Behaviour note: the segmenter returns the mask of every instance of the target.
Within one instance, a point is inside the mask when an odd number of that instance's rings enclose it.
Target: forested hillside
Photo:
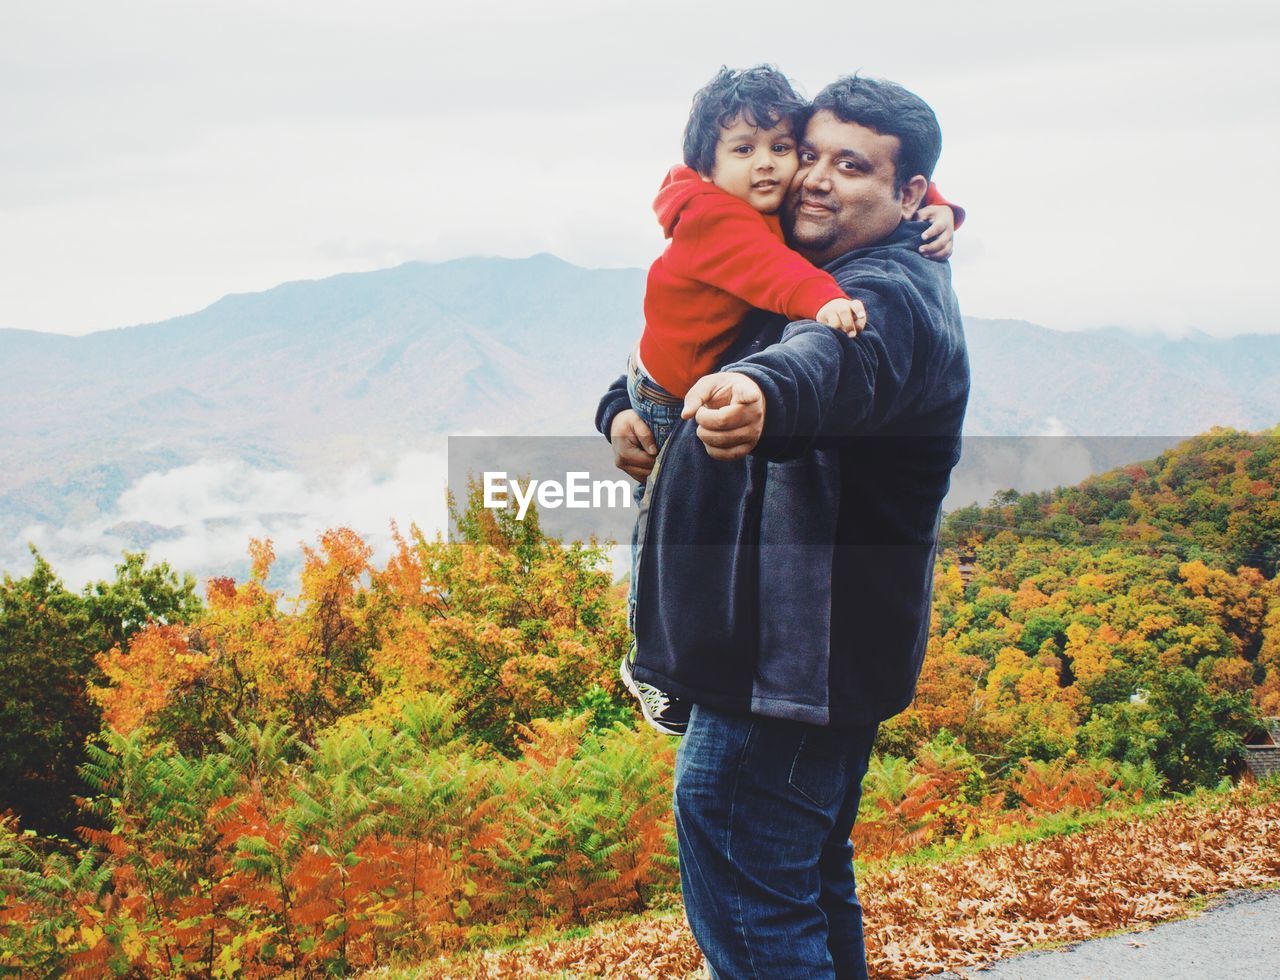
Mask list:
[[[1273,577],[1280,562],[1280,426],[1257,434],[1219,428],[1182,442],[1152,460],[1133,463],[1085,480],[1078,485],[1043,492],[999,494],[990,506],[958,508],[946,517],[942,541],[945,547],[987,542],[1006,530],[1025,536],[1044,537],[1075,545],[1117,544],[1137,553],[1199,559],[1216,568],[1232,569],[1243,564]]]

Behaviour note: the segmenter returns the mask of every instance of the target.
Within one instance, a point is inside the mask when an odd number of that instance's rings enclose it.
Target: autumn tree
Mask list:
[[[596,543],[565,543],[543,534],[534,509],[521,521],[512,510],[484,509],[480,486],[475,485],[462,509],[453,511],[456,535],[430,539],[414,526],[408,539],[395,532],[395,550],[385,569],[374,576],[373,591],[379,641],[371,668],[384,690],[383,702],[419,685],[447,692],[456,699],[470,729],[481,739],[511,751],[520,726],[540,717],[557,717],[589,709],[601,723],[635,715],[623,711],[616,666],[627,646],[625,610],[613,583],[604,548]]]
[[[626,644],[624,613],[600,545],[561,542],[543,535],[536,521],[484,510],[478,486],[457,519],[462,533],[455,539],[429,538],[414,526],[408,538],[393,527],[394,550],[382,569],[370,564],[371,548],[348,528],[323,532],[317,548],[306,548],[299,594],[290,601],[265,585],[275,553],[269,540],[251,542],[252,571],[245,582],[216,577],[208,582],[206,614],[184,628],[148,627],[127,649],[114,648],[97,659],[107,683],[90,687],[107,723],[126,733],[143,724],[188,752],[210,744],[234,723],[287,723],[305,745],[342,718],[392,719],[405,701],[431,691],[455,698],[472,736],[512,752],[518,727],[533,720],[589,711],[603,725],[626,716],[615,670]]]
[[[11,807],[31,826],[67,834],[75,820],[72,794],[85,791],[75,769],[83,761],[85,740],[99,729],[100,713],[87,694],[86,684],[100,678],[94,664],[94,655],[113,646],[127,648],[133,637],[150,623],[184,622],[196,616],[200,608],[191,576],[178,577],[164,562],[149,566],[143,553],[125,553],[113,580],[93,582],[77,594],[67,590],[46,560],[32,546],[33,568],[28,576],[16,579],[6,573],[0,583],[0,810]]]

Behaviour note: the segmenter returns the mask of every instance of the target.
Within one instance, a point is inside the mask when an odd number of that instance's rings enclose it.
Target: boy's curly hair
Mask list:
[[[695,95],[684,135],[683,152],[685,164],[704,176],[710,176],[714,167],[716,146],[723,128],[740,115],[750,125],[762,128],[772,128],[784,120],[790,122],[796,134],[804,127],[810,104],[798,95],[787,78],[774,66],[764,64],[740,70],[724,67]]]

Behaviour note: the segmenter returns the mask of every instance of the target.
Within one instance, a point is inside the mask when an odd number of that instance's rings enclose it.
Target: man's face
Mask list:
[[[743,200],[762,213],[773,213],[780,209],[797,166],[796,145],[790,122],[782,121],[777,126],[766,129],[752,125],[740,116],[722,128],[716,148],[712,180],[716,185]]]
[[[791,244],[817,264],[823,264],[851,250],[874,243],[888,236],[916,208],[916,201],[908,202],[894,190],[896,160],[900,144],[898,137],[884,135],[856,123],[845,123],[825,109],[812,115],[799,146],[799,168],[791,184],[786,211],[791,223]]]

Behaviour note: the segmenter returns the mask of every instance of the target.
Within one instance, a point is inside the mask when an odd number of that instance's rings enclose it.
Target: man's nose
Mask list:
[[[816,163],[804,173],[801,186],[807,189],[824,193],[830,191],[831,185],[829,169],[820,163]]]

